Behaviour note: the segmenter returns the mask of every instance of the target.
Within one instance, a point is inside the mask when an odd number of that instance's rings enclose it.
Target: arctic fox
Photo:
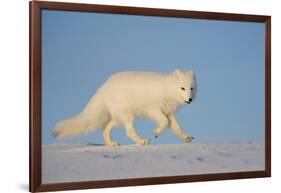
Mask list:
[[[73,136],[89,132],[99,128],[103,128],[103,135],[104,141],[107,146],[118,146],[119,143],[111,139],[111,131],[113,127],[122,126],[125,128],[127,136],[136,143],[143,145],[149,144],[149,141],[140,137],[135,130],[134,125],[135,118],[140,117],[147,118],[155,121],[158,125],[154,130],[155,137],[159,136],[168,125],[174,133],[184,141],[189,142],[194,138],[184,133],[176,119],[175,114],[178,108],[186,104],[190,104],[195,95],[196,87],[196,83],[195,74],[191,71],[181,71],[177,69],[174,72],[166,74],[149,72],[120,72],[113,75],[100,87],[81,113],[74,117],[60,122],[57,124],[53,132],[54,136],[58,137]]]

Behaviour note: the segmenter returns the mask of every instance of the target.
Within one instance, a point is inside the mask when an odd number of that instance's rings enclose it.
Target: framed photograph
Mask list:
[[[161,9],[36,1],[30,1],[30,190],[31,192],[157,184],[265,177],[271,177],[271,16]]]

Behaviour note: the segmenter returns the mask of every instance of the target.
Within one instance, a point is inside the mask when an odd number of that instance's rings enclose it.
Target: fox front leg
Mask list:
[[[191,142],[193,139],[193,137],[185,133],[184,132],[181,128],[179,124],[176,119],[176,118],[174,114],[172,114],[168,116],[170,126],[172,131],[180,138],[186,142]]]
[[[156,139],[163,131],[164,131],[168,124],[168,119],[166,118],[164,119],[162,119],[159,123],[158,127],[156,129],[155,127],[154,133]]]
[[[158,125],[154,130],[154,135],[156,139],[165,129],[168,125],[168,120],[166,116],[160,111],[156,110],[151,110],[147,112],[148,117],[156,122]]]

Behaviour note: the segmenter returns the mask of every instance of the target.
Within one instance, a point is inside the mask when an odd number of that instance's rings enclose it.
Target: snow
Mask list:
[[[102,180],[135,178],[184,175],[215,173],[250,171],[257,171],[264,170],[265,161],[264,143],[258,142],[248,142],[246,143],[207,143],[167,144],[142,146],[138,145],[125,145],[117,147],[108,147],[100,145],[86,144],[57,144],[43,145],[42,150],[42,184],[68,182],[89,181]]]

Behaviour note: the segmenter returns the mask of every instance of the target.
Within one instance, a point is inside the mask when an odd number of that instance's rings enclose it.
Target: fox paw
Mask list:
[[[114,141],[112,141],[112,146],[120,146],[120,144],[118,142]]]
[[[187,135],[183,133],[181,133],[180,136],[185,142],[191,142],[194,138],[194,137]]]
[[[145,139],[142,139],[144,140],[140,140],[138,143],[137,141],[137,144],[144,145],[148,145],[149,144],[149,140]]]
[[[108,146],[119,146],[120,144],[119,143],[115,141],[111,141],[111,142],[105,144]]]
[[[154,137],[157,138],[160,136],[161,132],[160,132],[156,130],[154,132]]]
[[[159,133],[155,132],[154,135],[155,138],[158,138],[159,137]]]

